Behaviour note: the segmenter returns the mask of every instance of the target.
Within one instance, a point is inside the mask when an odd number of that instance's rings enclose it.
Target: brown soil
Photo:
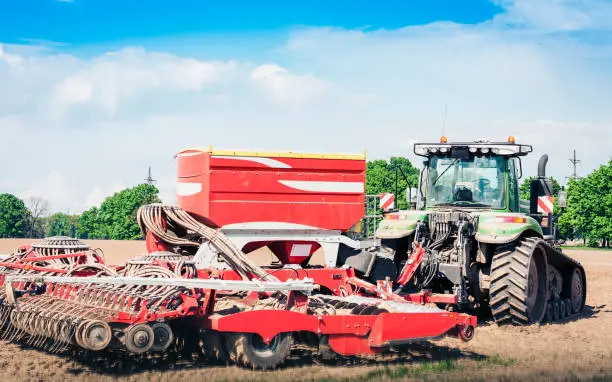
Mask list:
[[[313,354],[303,349],[297,349],[285,367],[274,372],[257,372],[236,367],[212,366],[189,362],[146,361],[98,362],[94,360],[79,360],[63,355],[56,355],[6,342],[0,341],[0,376],[7,380],[147,380],[151,381],[166,380],[263,380],[342,380],[346,378],[362,380],[413,379],[457,380],[612,380],[612,275],[612,252],[600,251],[566,251],[583,263],[587,271],[588,285],[587,306],[583,316],[577,319],[539,326],[521,327],[498,327],[482,318],[474,339],[467,343],[451,338],[411,346],[409,352],[373,360],[341,359],[320,362],[313,360]],[[144,251],[143,242],[91,242],[90,245],[103,248],[108,262],[117,263]],[[7,253],[19,244],[12,240],[0,240],[0,253]],[[271,255],[260,253],[257,262],[264,263],[269,261]]]

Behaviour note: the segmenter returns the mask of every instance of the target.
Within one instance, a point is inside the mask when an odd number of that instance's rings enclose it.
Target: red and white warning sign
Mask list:
[[[384,210],[390,209],[394,208],[394,194],[390,193],[382,193],[380,196],[380,208]]]
[[[538,212],[541,213],[545,214],[552,213],[554,208],[554,197],[552,196],[539,196],[538,199]]]

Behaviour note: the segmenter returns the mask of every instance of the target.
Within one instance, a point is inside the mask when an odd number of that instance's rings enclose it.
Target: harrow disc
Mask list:
[[[70,251],[84,251],[89,249],[89,246],[80,240],[65,236],[56,236],[52,237],[45,238],[31,245],[33,249],[52,249]]]

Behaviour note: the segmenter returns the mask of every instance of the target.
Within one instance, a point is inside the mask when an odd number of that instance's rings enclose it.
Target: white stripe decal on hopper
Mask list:
[[[189,196],[194,195],[202,191],[202,183],[184,182],[178,182],[177,185],[177,195],[180,196]]]
[[[229,156],[213,156],[213,158],[228,159],[238,160],[242,160],[254,162],[267,166],[271,168],[292,168],[288,164],[274,159],[262,157],[251,157]]]
[[[364,192],[364,183],[360,182],[355,182],[313,181],[301,181],[279,180],[280,183],[288,187],[304,191],[319,192],[338,192],[336,193],[346,192],[359,193]]]

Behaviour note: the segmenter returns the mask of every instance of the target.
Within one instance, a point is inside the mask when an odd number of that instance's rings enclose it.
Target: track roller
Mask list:
[[[552,303],[553,307],[553,321],[556,321],[560,319],[560,305],[559,301],[555,301]]]
[[[229,354],[230,359],[234,362],[248,367],[264,369],[273,369],[282,364],[290,353],[292,342],[292,338],[291,333],[280,333],[271,340],[269,344],[265,344],[259,335],[252,333],[228,333],[226,336],[226,349]]]
[[[573,315],[574,313],[572,307],[572,305],[570,299],[565,299],[566,315],[568,317]]]
[[[550,301],[547,305],[547,308],[545,317],[545,321],[550,323],[551,322],[554,320],[554,310],[553,305]]]
[[[566,287],[568,290],[569,299],[571,307],[572,313],[576,313],[580,312],[584,308],[586,297],[586,278],[583,271],[579,268],[575,268],[572,273],[566,284]]]
[[[127,350],[133,353],[139,354],[144,353],[150,350],[154,343],[154,338],[155,336],[152,328],[145,324],[137,324],[126,329],[126,333],[124,339]]]

